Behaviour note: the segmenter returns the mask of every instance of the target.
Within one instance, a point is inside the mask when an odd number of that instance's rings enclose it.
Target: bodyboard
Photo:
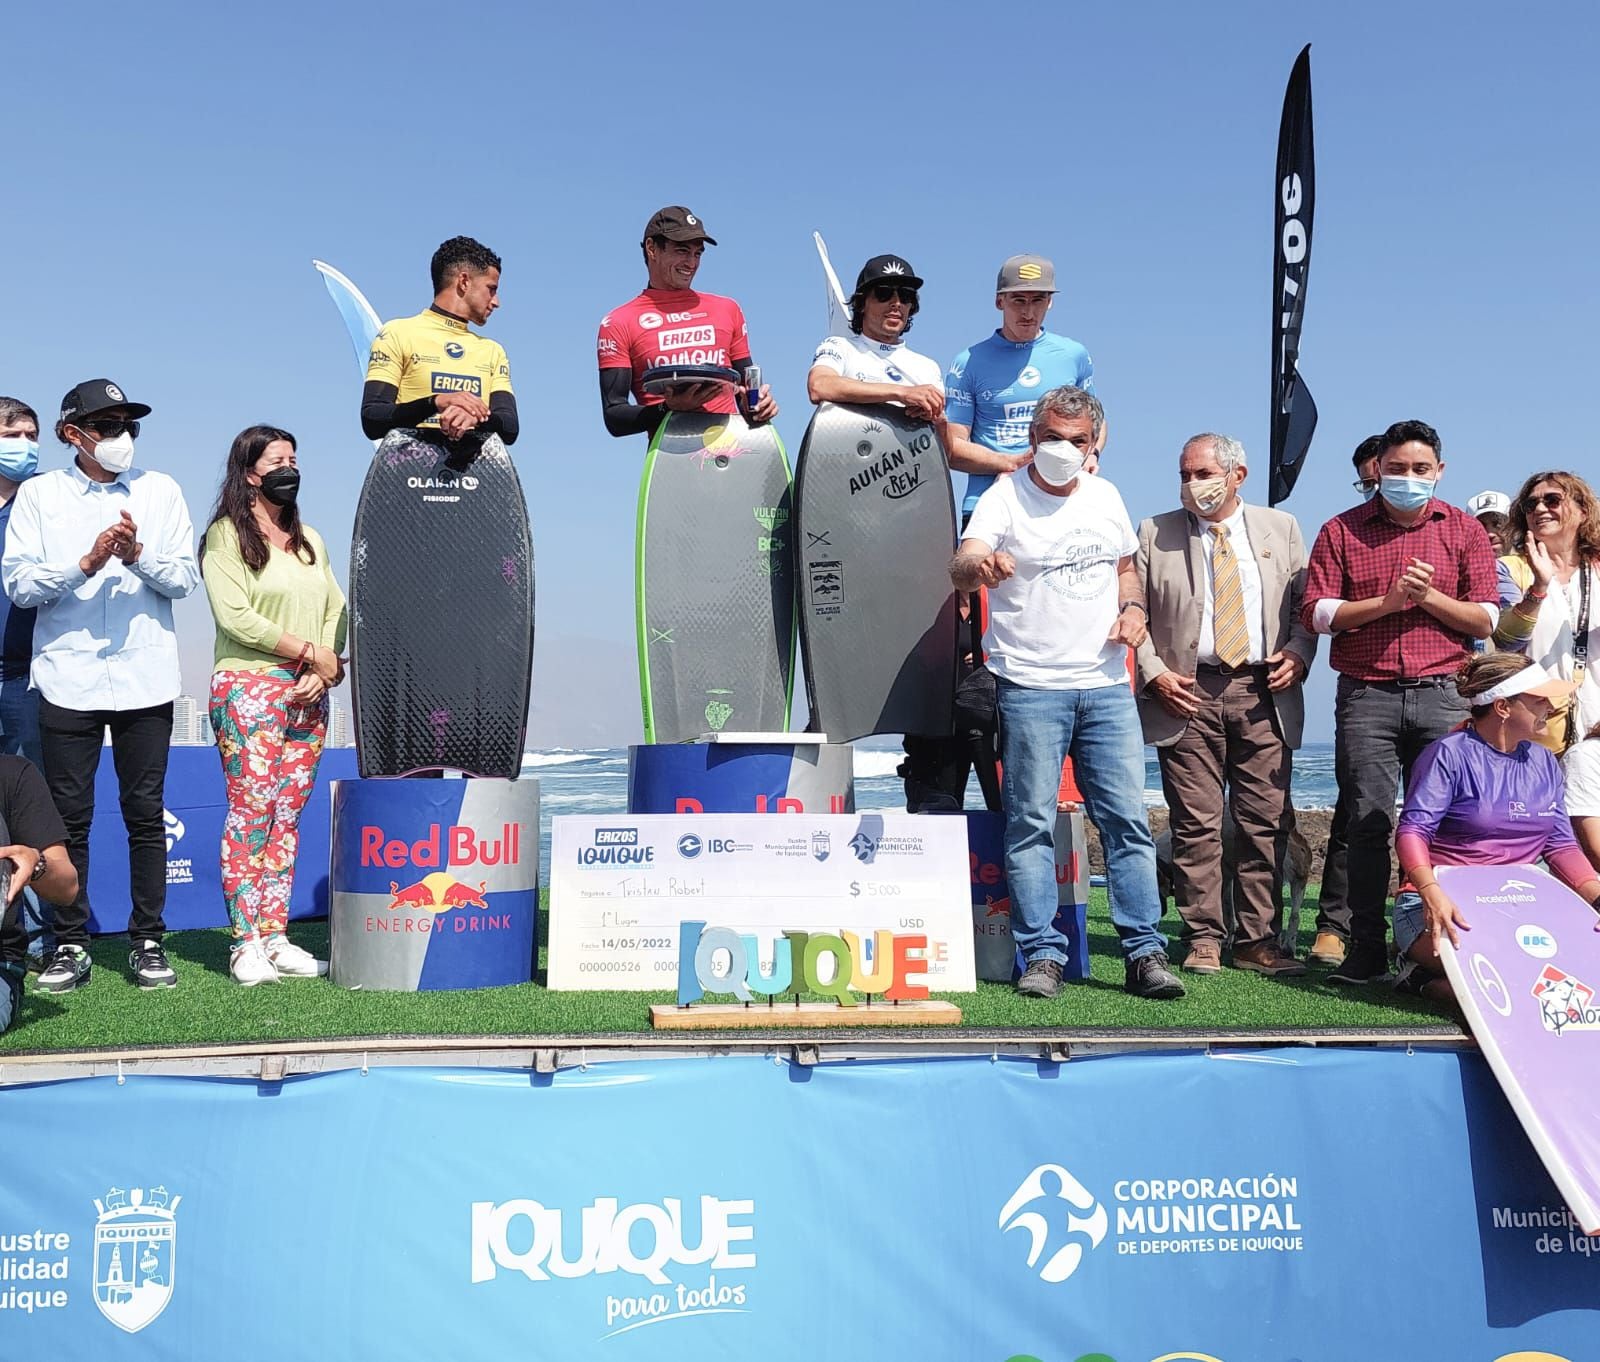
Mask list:
[[[362,777],[395,776],[434,768],[515,779],[521,768],[533,654],[534,554],[522,486],[501,438],[447,445],[410,430],[389,433],[375,452],[359,500],[352,544],[350,637],[358,766]]]
[[[1441,939],[1440,957],[1472,1033],[1534,1148],[1585,1234],[1600,1234],[1600,1091],[1594,1079],[1600,1068],[1600,935],[1595,932],[1595,912],[1575,893],[1542,869],[1524,865],[1435,867],[1438,881],[1472,929],[1461,933],[1460,949]]]
[[[795,652],[794,566],[790,474],[782,442],[772,425],[751,427],[738,415],[686,412],[669,415],[651,441],[641,481],[636,538],[636,628],[645,742],[688,742],[725,729],[780,733],[788,728]]]
[[[796,489],[798,565],[802,644],[814,727],[838,743],[877,733],[951,734],[958,651],[956,600],[947,569],[956,545],[956,513],[944,450],[933,427],[890,405],[864,407],[823,403],[811,421],[799,456]]]

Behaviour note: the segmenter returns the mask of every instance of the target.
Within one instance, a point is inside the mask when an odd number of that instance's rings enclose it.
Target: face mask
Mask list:
[[[266,500],[277,506],[284,507],[293,505],[296,500],[301,480],[301,476],[297,469],[286,467],[280,467],[264,475],[260,484],[260,492]]]
[[[90,454],[106,471],[117,474],[127,471],[133,463],[134,449],[134,440],[131,434],[125,432],[117,436],[101,439]]]
[[[22,437],[0,437],[0,475],[18,483],[32,476],[37,471],[39,446],[36,441]]]
[[[1421,509],[1435,495],[1436,479],[1401,476],[1383,476],[1380,481],[1380,492],[1384,500],[1394,509],[1405,512]]]
[[[1180,485],[1180,500],[1187,509],[1201,515],[1210,515],[1219,509],[1227,500],[1228,492],[1227,476],[1198,480]]]
[[[1069,441],[1060,440],[1040,441],[1035,450],[1033,462],[1041,478],[1052,486],[1061,487],[1071,483],[1082,471],[1087,454]]]

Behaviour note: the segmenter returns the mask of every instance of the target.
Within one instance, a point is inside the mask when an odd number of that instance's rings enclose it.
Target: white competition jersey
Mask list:
[[[812,367],[822,365],[851,380],[869,382],[943,387],[943,371],[937,362],[908,348],[905,343],[880,343],[852,333],[827,337],[816,349]]]

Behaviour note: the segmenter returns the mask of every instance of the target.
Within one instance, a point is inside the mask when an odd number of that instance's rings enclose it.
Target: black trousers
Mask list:
[[[173,721],[173,703],[126,711],[84,711],[62,708],[41,697],[39,719],[45,778],[68,833],[68,853],[79,875],[80,889],[74,902],[55,906],[55,931],[58,944],[88,945],[89,832],[94,813],[96,775],[105,731],[109,729],[129,850],[131,908],[128,931],[133,939],[161,939],[165,931],[163,912],[166,894],[166,848],[164,822],[164,786]]]

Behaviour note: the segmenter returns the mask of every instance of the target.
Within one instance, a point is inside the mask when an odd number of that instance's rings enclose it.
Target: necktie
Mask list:
[[[1219,662],[1225,666],[1236,667],[1248,660],[1249,642],[1237,559],[1230,542],[1228,528],[1220,523],[1209,526],[1213,539],[1211,555],[1212,571],[1214,649]]]

